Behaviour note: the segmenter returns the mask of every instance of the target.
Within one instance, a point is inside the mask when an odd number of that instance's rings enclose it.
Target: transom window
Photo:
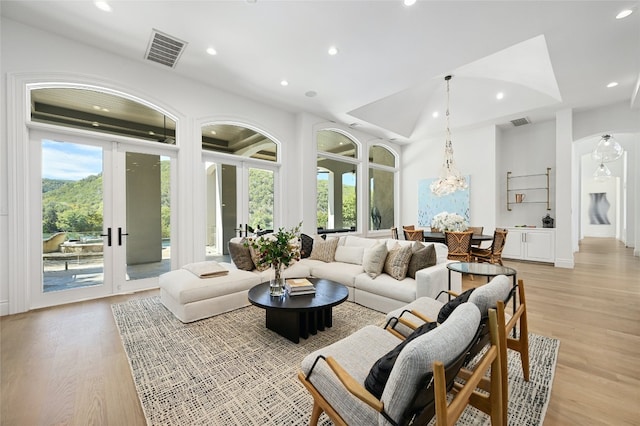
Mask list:
[[[211,124],[202,127],[202,149],[208,151],[218,152],[257,159],[277,162],[277,144],[268,137],[254,130],[240,126],[228,124]]]

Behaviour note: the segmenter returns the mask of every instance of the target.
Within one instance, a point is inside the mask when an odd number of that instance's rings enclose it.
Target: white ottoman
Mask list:
[[[185,323],[191,322],[234,310],[250,304],[247,297],[248,290],[263,281],[259,275],[253,272],[239,270],[230,268],[229,275],[203,279],[184,269],[178,269],[163,274],[159,276],[160,295],[162,303],[181,321]]]

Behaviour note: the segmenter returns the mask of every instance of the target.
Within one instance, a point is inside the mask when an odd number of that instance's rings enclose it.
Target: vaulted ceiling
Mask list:
[[[91,1],[1,1],[1,15],[158,68],[294,112],[306,111],[403,143],[443,133],[446,96],[444,76],[451,74],[451,126],[457,128],[489,124],[512,127],[511,120],[526,118],[531,123],[551,119],[558,110],[566,108],[585,109],[625,101],[632,109],[640,109],[640,13],[638,1],[420,1],[408,8],[399,0],[361,1],[277,1],[273,0],[231,1],[112,1],[110,12],[101,11]],[[155,30],[184,42],[185,47],[173,68],[144,58]],[[615,17],[623,8],[635,11],[623,20]],[[326,53],[331,45],[338,48],[336,56]],[[215,48],[216,55],[207,55],[207,48]],[[614,81],[619,84],[608,89],[607,84]]]

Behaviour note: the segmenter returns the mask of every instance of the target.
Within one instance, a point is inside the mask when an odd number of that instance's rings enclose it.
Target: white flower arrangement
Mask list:
[[[453,232],[459,232],[466,231],[469,226],[464,217],[455,213],[442,212],[434,216],[431,223],[431,227],[439,230],[442,232],[448,231]]]

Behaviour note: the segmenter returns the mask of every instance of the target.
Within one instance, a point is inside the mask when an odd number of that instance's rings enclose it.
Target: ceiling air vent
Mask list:
[[[511,122],[515,127],[525,125],[530,123],[530,121],[528,118],[524,117],[523,118],[519,118],[517,119],[511,120]]]
[[[148,48],[145,55],[145,58],[151,61],[174,68],[187,43],[168,35],[153,29]]]

